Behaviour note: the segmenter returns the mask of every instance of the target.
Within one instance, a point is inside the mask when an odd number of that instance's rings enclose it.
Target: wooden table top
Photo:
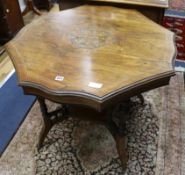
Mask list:
[[[174,34],[166,29],[154,23],[135,10],[125,10],[113,7],[99,7],[87,5],[57,13],[51,13],[35,21],[23,28],[13,40],[6,44],[6,48],[13,62],[18,75],[19,83],[24,89],[26,93],[43,96],[55,101],[63,103],[85,104],[101,111],[108,101],[115,101],[116,96],[122,98],[163,85],[168,84],[169,79],[174,73],[172,61],[175,55],[175,50],[173,38]]]
[[[87,0],[90,1],[104,2],[119,3],[127,4],[146,6],[155,7],[168,8],[169,6],[169,1],[167,0]]]

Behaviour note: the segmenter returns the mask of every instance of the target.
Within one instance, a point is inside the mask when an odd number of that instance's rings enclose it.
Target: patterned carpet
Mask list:
[[[48,135],[43,148],[38,152],[35,150],[42,124],[41,115],[38,103],[35,104],[9,146],[0,159],[0,175],[36,175],[48,174],[71,175],[88,175],[123,174],[115,147],[115,143],[112,137],[109,133],[103,126],[71,118],[54,126]],[[127,172],[124,174],[131,175],[147,175],[152,174],[161,175],[180,175],[185,174],[185,122],[184,118],[185,114],[185,103],[184,82],[182,74],[179,74],[171,79],[170,85],[154,90],[148,92],[144,94],[145,100],[145,104],[143,107],[136,98],[133,99],[130,113],[130,117],[127,123],[128,146],[129,158]],[[53,108],[54,106],[51,102],[49,107]]]
[[[44,143],[44,147],[39,152],[36,156],[37,173],[38,175],[51,174],[66,174],[91,175],[112,174],[119,175],[124,174],[121,167],[120,161],[117,154],[115,142],[107,129],[103,126],[90,122],[78,120],[79,119],[70,118],[62,123],[57,124],[53,127]],[[132,99],[132,106],[129,114],[130,118],[127,122],[128,150],[130,156],[129,157],[127,173],[131,175],[136,175],[137,173],[155,175],[156,158],[157,154],[158,129],[158,118],[153,113],[150,104],[141,105],[139,99]],[[124,108],[120,109],[124,111]]]

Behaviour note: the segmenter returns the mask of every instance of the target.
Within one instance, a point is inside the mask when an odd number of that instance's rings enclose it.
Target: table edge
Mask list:
[[[41,85],[30,82],[20,81],[18,79],[18,85],[22,87],[26,95],[27,94],[39,96],[40,96],[58,103],[72,104],[83,105],[91,107],[99,111],[101,111],[108,106],[123,100],[127,99],[134,96],[146,91],[160,87],[166,85],[170,84],[169,83],[170,78],[175,75],[175,71],[171,70],[151,77],[149,77],[134,83],[130,85],[116,90],[101,97],[89,93],[77,91],[60,91],[48,89],[48,88]]]

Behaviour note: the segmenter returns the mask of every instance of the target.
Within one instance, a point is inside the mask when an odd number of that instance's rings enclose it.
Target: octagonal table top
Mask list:
[[[88,5],[56,13],[51,13],[42,17],[23,28],[14,39],[7,43],[5,47],[13,62],[18,76],[19,85],[22,86],[26,93],[43,96],[57,102],[65,103],[82,104],[90,106],[100,110],[110,102],[115,102],[117,98],[125,98],[144,91],[168,84],[170,78],[174,73],[172,61],[175,56],[174,35],[173,33],[153,22],[135,10],[126,10],[113,7],[102,6],[102,7]]]

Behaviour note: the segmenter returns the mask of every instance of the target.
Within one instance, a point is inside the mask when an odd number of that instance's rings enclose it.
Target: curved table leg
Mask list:
[[[114,138],[116,143],[117,150],[121,161],[124,172],[126,169],[128,160],[127,145],[126,128],[126,122],[128,115],[130,103],[130,100],[129,100],[121,104],[120,105],[124,108],[124,112],[122,111],[120,115],[119,112],[119,110],[120,106],[118,105],[114,108],[110,109],[108,112],[108,121],[106,126],[107,128],[110,132]],[[115,113],[118,113],[118,114],[116,117],[117,121],[114,120],[115,116]]]
[[[41,147],[45,137],[47,136],[47,134],[51,128],[52,126],[53,125],[51,120],[48,115],[48,111],[47,107],[45,103],[45,100],[42,98],[38,98],[38,101],[40,105],[40,111],[41,109],[43,119],[44,125],[41,131],[38,144],[38,148],[39,148]]]
[[[56,111],[48,112],[48,109],[46,105],[45,100],[44,98],[38,97],[38,101],[40,105],[40,107],[42,114],[44,125],[40,134],[40,136],[39,141],[37,147],[38,145],[38,150],[41,147],[44,140],[52,126],[58,121],[61,121],[67,118],[68,114],[67,106],[65,105],[64,105],[59,109],[54,110]],[[54,117],[54,118],[51,117],[55,116]]]

